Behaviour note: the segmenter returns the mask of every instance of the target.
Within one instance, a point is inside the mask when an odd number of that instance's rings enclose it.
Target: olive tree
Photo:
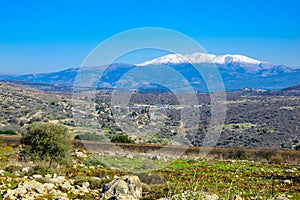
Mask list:
[[[54,161],[60,163],[68,158],[68,154],[70,147],[70,138],[68,133],[67,128],[63,127],[63,126],[51,123],[33,123],[28,127],[26,131],[22,134],[21,143],[25,145],[24,149],[21,153],[27,160],[28,158],[33,161],[37,161],[42,160],[49,161],[50,167]]]

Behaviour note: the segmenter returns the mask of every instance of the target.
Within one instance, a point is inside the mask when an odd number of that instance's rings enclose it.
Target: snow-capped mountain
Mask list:
[[[162,64],[173,64],[192,63],[190,64],[199,63],[208,63],[219,64],[238,63],[257,65],[262,64],[267,64],[269,63],[253,59],[246,56],[240,55],[234,55],[230,54],[220,55],[218,56],[213,54],[201,53],[194,53],[192,54],[185,55],[177,54],[171,54],[164,56],[151,60],[138,64],[136,65],[139,66],[153,65]]]
[[[182,75],[192,87],[199,91],[207,91],[206,85],[204,79],[199,74],[192,64],[198,64],[198,67],[207,67],[212,65],[216,66],[219,71],[225,86],[226,90],[233,90],[247,88],[260,88],[268,90],[277,89],[282,89],[292,85],[296,85],[300,83],[300,68],[294,68],[283,65],[273,65],[269,63],[257,60],[241,55],[233,55],[229,54],[223,55],[217,55],[202,53],[195,53],[187,55],[172,54],[161,57],[136,65],[115,63],[110,65],[101,78],[99,76],[99,83],[98,87],[103,88],[114,88],[117,82],[128,72],[134,69],[140,70],[145,66],[150,66],[158,67],[162,64],[167,65]],[[43,74],[13,75],[0,75],[0,81],[21,81],[28,83],[39,83],[63,86],[73,86],[76,80],[76,76],[80,69],[78,68],[73,68],[58,72]],[[162,76],[163,79],[173,81],[175,86],[179,82],[170,74],[167,73]],[[151,77],[156,77],[158,74],[147,74],[139,74],[140,81],[144,79],[144,76]],[[86,74],[93,73],[93,69],[87,69]],[[125,81],[131,80],[132,78],[128,77]]]

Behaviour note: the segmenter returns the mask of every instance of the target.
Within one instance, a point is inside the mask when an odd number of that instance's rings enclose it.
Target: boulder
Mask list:
[[[38,174],[36,174],[34,175],[31,176],[35,179],[39,179],[44,177],[43,176]]]
[[[110,182],[106,185],[104,187],[102,193],[102,197],[103,197],[110,200],[137,200],[141,198],[142,196],[142,185],[138,177],[136,176],[122,176],[124,177],[119,177]]]
[[[50,177],[49,181],[54,184],[61,184],[67,181],[65,177],[63,176],[57,176],[59,177],[51,178]]]
[[[23,185],[19,185],[19,188],[24,188],[28,191],[33,191],[37,193],[40,193],[41,194],[45,192],[45,189],[43,184],[38,182],[34,180],[30,180],[32,181],[24,182]]]
[[[275,197],[275,200],[288,200],[290,199],[283,194],[279,194],[279,195]]]
[[[50,191],[55,188],[55,185],[51,183],[44,183],[44,188],[48,191]]]
[[[86,158],[88,156],[86,154],[80,151],[75,151],[72,155],[76,157],[82,158]]]
[[[45,188],[44,185],[34,180],[31,180],[31,181],[20,183],[16,189],[12,190],[8,190],[6,194],[4,195],[4,199],[19,199],[19,197],[22,197],[22,199],[35,199],[39,194],[43,194],[45,192]]]

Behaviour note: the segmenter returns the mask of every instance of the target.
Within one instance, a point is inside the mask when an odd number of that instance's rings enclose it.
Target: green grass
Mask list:
[[[141,177],[141,180],[151,182],[152,176],[160,177],[160,183],[152,185],[150,191],[144,191],[143,200],[155,199],[163,197],[169,197],[180,194],[186,190],[199,192],[198,194],[187,197],[187,199],[201,199],[200,192],[207,192],[211,194],[217,194],[220,198],[225,200],[232,199],[234,195],[238,194],[245,199],[259,199],[268,200],[276,195],[281,194],[289,195],[290,199],[295,200],[300,199],[300,183],[298,182],[300,175],[300,166],[285,164],[272,164],[244,161],[226,161],[195,159],[179,159],[172,162],[167,162],[159,160],[152,161],[147,157],[136,155],[131,158],[127,158],[123,156],[97,156],[89,154],[88,158],[82,159],[73,158],[76,164],[84,164],[75,166],[71,165],[61,166],[59,175],[63,175],[78,182],[87,180],[92,184],[94,188],[102,187],[105,183],[111,180],[115,175],[120,176],[128,174],[136,174]],[[6,189],[10,189],[15,188],[22,179],[17,179],[13,173],[5,172],[0,178],[0,183],[3,182]],[[17,158],[11,155],[17,151],[10,148],[10,152],[8,155],[4,150],[0,151],[0,158],[5,162],[1,165],[0,169],[5,169],[4,165],[8,166],[12,162],[11,158]],[[154,168],[157,170],[145,172],[144,174],[138,173],[143,171],[146,163],[151,163],[146,167]],[[100,182],[91,178],[92,176],[99,177],[110,177],[104,182]],[[291,183],[285,183],[284,179],[294,179],[295,181]],[[295,173],[287,172],[286,169],[292,169],[296,168]],[[72,194],[68,194],[69,197],[80,198]],[[91,195],[89,198],[94,199]]]

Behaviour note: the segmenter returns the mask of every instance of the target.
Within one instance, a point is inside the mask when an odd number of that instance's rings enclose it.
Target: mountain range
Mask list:
[[[171,54],[164,56],[138,64],[133,64],[113,63],[106,69],[97,86],[103,88],[114,88],[118,80],[119,80],[128,72],[134,69],[138,69],[147,66],[160,67],[160,65],[166,65],[180,73],[197,91],[207,91],[207,87],[204,80],[194,67],[194,63],[203,67],[216,66],[219,71],[224,83],[226,91],[237,90],[245,88],[252,88],[270,90],[277,90],[296,85],[300,83],[300,67],[290,67],[283,65],[273,65],[267,62],[257,60],[241,55],[234,55],[228,54],[219,56],[205,53],[194,53],[189,55]],[[71,68],[59,72],[35,74],[17,75],[0,75],[0,80],[17,82],[25,84],[32,83],[46,84],[63,87],[72,87],[75,82],[77,74],[80,70],[80,68]],[[89,68],[89,69],[92,74],[93,68]],[[168,77],[172,82],[172,77]],[[176,84],[176,80],[174,78],[174,84]],[[148,76],[152,76],[150,73]]]

